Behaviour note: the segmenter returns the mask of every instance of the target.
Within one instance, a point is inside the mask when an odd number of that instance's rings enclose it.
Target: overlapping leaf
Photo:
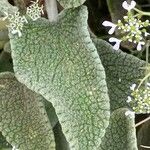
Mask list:
[[[10,35],[11,40],[12,54],[15,73],[20,82],[24,83],[31,89],[42,95],[53,104],[65,135],[71,149],[74,150],[96,150],[99,145],[107,127],[109,119],[109,100],[108,96],[104,70],[95,47],[90,38],[87,28],[87,19],[88,15],[86,7],[82,6],[77,8],[64,10],[59,16],[58,22],[50,24],[47,20],[41,19],[35,22],[31,22],[24,26],[22,37]]]
[[[127,108],[121,108],[116,110],[111,114],[110,121],[109,125],[106,131],[105,137],[104,137],[100,146],[99,150],[137,150],[137,146],[136,137],[134,118],[125,115],[126,112],[129,111]]]
[[[20,150],[53,150],[55,149],[55,145],[54,141],[53,132],[52,130],[42,103],[43,97],[40,96],[28,89],[25,86],[18,82],[12,73],[1,73],[0,76],[0,130],[7,140],[13,146],[14,146]]]
[[[77,7],[83,4],[86,0],[58,0],[59,3],[65,8],[70,8]]]
[[[129,96],[131,92],[130,87],[133,83],[139,83],[139,79],[142,79],[145,75],[144,76],[145,72],[146,71],[141,68],[145,66],[145,62],[137,58],[132,55],[126,54],[119,50],[117,51],[114,50],[111,45],[104,41],[95,39],[94,42],[97,48],[100,58],[105,69],[106,75],[106,79],[109,92],[110,100],[111,110],[114,110],[123,107],[127,107],[128,105],[127,101],[126,103],[127,97],[128,96]]]

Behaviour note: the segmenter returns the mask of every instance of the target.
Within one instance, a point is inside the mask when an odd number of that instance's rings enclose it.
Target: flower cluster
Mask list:
[[[9,25],[7,25],[7,26],[13,35],[14,34],[18,34],[19,38],[21,35],[21,33],[24,23],[28,23],[27,18],[26,20],[25,16],[20,16],[20,13],[18,12],[17,11],[14,15],[6,13],[5,12],[6,16],[7,17],[3,18],[3,20],[8,19],[9,23]]]
[[[38,0],[35,2],[32,1],[33,3],[31,6],[27,7],[27,11],[26,14],[34,21],[38,19],[39,17],[40,19],[41,13],[44,14],[43,9],[43,5],[40,7],[39,8],[38,1]]]
[[[148,82],[146,86],[140,86],[139,88],[135,88],[138,86],[136,84],[132,84],[132,87],[131,85],[130,89],[132,92],[131,91],[131,96],[128,96],[127,103],[129,103],[131,107],[132,107],[135,112],[140,113],[138,112],[143,113],[150,113],[150,85]]]
[[[34,21],[41,17],[41,13],[43,13],[43,6],[39,7],[38,4],[38,0],[35,2],[33,2],[33,4],[27,8],[26,16],[24,16],[24,14],[22,17],[18,11],[16,12],[14,13],[16,14],[9,14],[5,12],[5,14],[6,16],[2,19],[5,20],[7,19],[9,21],[9,25],[7,25],[7,26],[12,34],[18,34],[19,38],[20,36],[21,38],[22,34],[21,32],[25,23],[29,23],[28,22],[26,17],[27,16],[31,18]]]
[[[109,42],[115,42],[115,45],[112,47],[116,50],[118,50],[122,41],[127,41],[132,42],[136,44],[137,44],[137,49],[139,52],[142,48],[142,45],[145,45],[145,38],[149,35],[150,35],[146,30],[146,27],[150,26],[150,24],[148,20],[147,20],[144,22],[143,22],[130,11],[136,6],[136,2],[132,0],[130,6],[125,0],[122,4],[122,7],[128,11],[127,16],[125,16],[123,17],[123,21],[120,20],[119,19],[117,24],[115,24],[109,21],[104,21],[102,26],[111,27],[108,33],[111,34],[113,34],[117,28],[119,32],[120,30],[121,35],[123,35],[121,39],[118,39],[114,37],[111,37],[109,40]]]

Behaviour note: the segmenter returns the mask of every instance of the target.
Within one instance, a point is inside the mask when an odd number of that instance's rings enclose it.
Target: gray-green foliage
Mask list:
[[[102,140],[102,144],[100,146],[99,150],[133,150],[137,150],[136,139],[135,129],[134,124],[135,126],[134,119],[134,118],[125,115],[125,113],[130,110],[126,108],[120,108],[116,110],[111,114],[110,121],[108,128],[106,129],[106,133],[103,139]]]
[[[1,73],[0,76],[0,99],[1,97],[0,104],[0,131],[1,129],[3,135],[6,136],[8,142],[12,145],[22,150],[43,150],[43,149],[47,150],[51,150],[55,149],[55,145],[54,140],[52,129],[51,127],[42,102],[43,98],[44,97],[40,96],[27,88],[27,87],[18,82],[12,73]]]
[[[24,26],[21,38],[11,35],[12,56],[13,58],[14,68],[17,78],[29,88],[44,96],[49,101],[52,103],[55,109],[63,131],[70,145],[71,149],[79,149],[86,150],[91,149],[96,150],[101,141],[101,137],[103,136],[108,125],[109,117],[109,100],[108,96],[104,70],[95,47],[90,38],[87,27],[87,16],[88,16],[86,7],[83,6],[73,9],[64,10],[58,17],[58,22],[50,24],[46,19],[40,19],[36,22],[31,22]]]
[[[134,122],[134,118],[125,115],[126,111],[129,111],[126,101],[127,97],[130,93],[129,88],[131,84],[144,77],[144,72],[141,68],[145,63],[139,59],[131,55],[126,54],[120,51],[114,51],[108,43],[102,40],[95,39],[91,40],[87,27],[87,21],[88,13],[85,6],[79,6],[85,1],[75,0],[59,0],[60,4],[66,8],[70,8],[63,11],[59,16],[57,22],[53,23],[49,23],[46,19],[42,18],[34,22],[32,21],[25,25],[22,32],[22,37],[10,34],[10,41],[15,75],[12,73],[0,73],[0,130],[10,144],[17,147],[21,150],[79,150],[137,150]],[[5,49],[1,54],[0,65],[0,72],[10,71],[13,72],[12,64],[8,64],[10,55]],[[5,144],[0,143],[1,147],[6,148],[7,143],[0,133],[0,140]],[[4,11],[10,5],[2,2],[5,6],[0,6],[0,10]],[[12,9],[13,12],[17,10]],[[3,57],[9,55],[9,57]],[[55,135],[55,144],[54,142]]]
[[[143,78],[145,74],[145,70],[141,68],[145,66],[145,62],[131,55],[125,53],[120,50],[116,51],[113,50],[112,46],[105,41],[97,39],[94,39],[94,42],[96,46],[106,73],[106,78],[110,100],[111,110],[114,110],[123,107],[128,107],[128,103],[126,102],[127,98],[127,96],[129,96],[131,92],[130,87],[133,83],[138,83],[139,79],[141,79]]]
[[[70,8],[77,7],[83,4],[86,0],[58,0],[59,3],[65,8]]]

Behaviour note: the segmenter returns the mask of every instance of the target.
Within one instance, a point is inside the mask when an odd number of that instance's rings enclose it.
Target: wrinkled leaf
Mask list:
[[[145,122],[142,126],[138,132],[137,136],[138,148],[140,150],[145,150],[145,148],[142,148],[141,145],[144,146],[146,146],[150,147],[150,119],[149,121]]]
[[[87,28],[87,19],[88,15],[86,7],[82,6],[75,9],[64,10],[59,16],[58,22],[50,24],[46,19],[41,19],[35,22],[31,22],[24,27],[21,39],[16,36],[10,35],[13,61],[15,73],[20,82],[24,83],[26,85],[31,89],[42,95],[53,104],[62,127],[62,129],[72,150],[96,150],[105,132],[105,128],[107,128],[109,119],[109,101],[105,79],[105,72],[98,55],[96,49],[91,40]]]
[[[68,8],[77,7],[83,4],[86,0],[58,0],[58,2],[63,6],[61,7]]]
[[[53,132],[52,130],[45,111],[43,103],[42,104],[43,97],[40,96],[28,89],[25,86],[18,82],[12,73],[1,73],[0,76],[0,130],[5,137],[6,137],[7,141],[20,150],[54,150],[55,145],[54,141]]]
[[[121,108],[116,110],[111,114],[110,121],[108,128],[107,127],[106,132],[101,144],[99,150],[139,150],[137,149],[136,134],[135,127],[134,118],[125,115],[126,112],[129,111],[127,108]]]
[[[139,59],[132,55],[127,54],[123,52],[120,50],[114,50],[111,45],[104,41],[95,39],[94,42],[96,46],[101,60],[106,72],[106,78],[108,89],[109,94],[110,98],[110,102],[111,110],[114,110],[123,107],[128,107],[128,103],[126,102],[127,98],[127,96],[129,96],[131,92],[130,87],[133,83],[139,83],[139,79],[142,79],[144,76],[145,71],[142,69],[140,68],[145,66],[145,62]]]
[[[13,13],[17,11],[18,10],[17,7],[11,5],[8,1],[9,0],[0,0],[0,10],[3,14],[4,12],[9,13]]]

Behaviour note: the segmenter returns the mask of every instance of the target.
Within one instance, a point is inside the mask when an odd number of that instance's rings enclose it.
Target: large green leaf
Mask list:
[[[108,128],[107,127],[106,132],[101,144],[99,150],[137,150],[136,133],[135,128],[134,117],[130,116],[126,116],[125,113],[130,110],[126,108],[121,108],[116,110],[111,114],[110,121]]]
[[[131,92],[130,87],[133,83],[139,83],[139,79],[141,79],[144,77],[145,71],[140,68],[145,66],[145,62],[139,59],[132,55],[127,54],[123,52],[120,50],[114,50],[111,45],[106,42],[102,40],[95,39],[94,42],[96,46],[101,60],[106,72],[106,78],[109,94],[110,98],[110,102],[111,110],[114,110],[123,107],[128,107],[128,103],[126,102],[127,98],[127,96],[129,96]]]
[[[30,90],[26,88],[27,87],[18,82],[12,73],[1,73],[0,76],[0,130],[5,137],[6,137],[7,141],[20,150],[54,150],[55,146],[53,132],[52,130],[45,111],[43,103],[42,104],[43,97],[38,95]]]
[[[58,0],[58,1],[64,8],[68,8],[77,7],[83,4],[86,0]]]
[[[97,52],[95,47],[90,38],[87,28],[87,21],[88,15],[86,7],[82,6],[74,9],[65,9],[59,16],[58,22],[50,24],[46,19],[41,19],[35,22],[31,22],[24,26],[22,37],[10,35],[11,40],[10,40],[15,73],[20,82],[24,83],[26,85],[31,89],[42,95],[53,104],[65,135],[71,149],[76,150],[96,150],[101,141],[101,136],[102,138],[108,125],[110,112],[109,107],[109,101],[108,92],[105,79],[105,73]]]

